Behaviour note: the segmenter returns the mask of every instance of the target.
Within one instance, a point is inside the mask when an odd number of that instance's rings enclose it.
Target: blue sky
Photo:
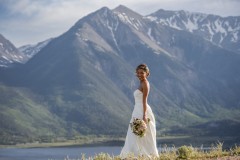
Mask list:
[[[13,43],[17,47],[27,44],[34,44],[52,37],[56,37],[67,31],[76,22],[84,16],[105,6],[112,9],[121,4],[143,15],[147,15],[156,11],[159,9],[172,10],[184,10],[192,12],[200,12],[210,14],[214,14],[222,16],[240,16],[240,0],[0,0],[0,33]]]

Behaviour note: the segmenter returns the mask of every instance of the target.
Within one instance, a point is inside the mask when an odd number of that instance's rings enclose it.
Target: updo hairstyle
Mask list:
[[[147,73],[147,78],[150,74],[150,72],[148,66],[145,64],[141,64],[137,66],[136,71],[137,73],[137,70],[142,69],[143,71]]]

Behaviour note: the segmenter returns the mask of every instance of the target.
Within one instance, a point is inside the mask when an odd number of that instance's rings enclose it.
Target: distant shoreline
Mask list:
[[[42,148],[59,147],[85,147],[102,146],[119,146],[123,145],[124,141],[124,139],[114,138],[92,138],[92,139],[87,141],[85,140],[81,141],[81,140],[74,141],[76,140],[68,140],[61,142],[45,142],[23,143],[12,145],[1,145],[0,143],[0,149],[3,148]]]
[[[209,147],[215,145],[219,142],[223,143],[223,148],[228,149],[235,146],[235,145],[240,146],[240,137],[205,137],[207,136],[200,137],[194,136],[196,137],[186,136],[166,136],[164,137],[157,137],[157,141],[158,147],[166,146],[171,147],[179,147],[185,145],[190,145],[194,147],[202,147],[200,146]],[[13,145],[0,145],[0,148],[40,148],[61,147],[86,147],[107,146],[123,146],[125,138],[93,138],[87,141],[85,139],[84,141],[78,140],[77,141],[73,140],[67,140],[63,142],[42,143],[38,142],[32,143],[25,143]]]

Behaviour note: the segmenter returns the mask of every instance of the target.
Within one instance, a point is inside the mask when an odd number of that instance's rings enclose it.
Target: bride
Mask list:
[[[125,158],[132,155],[137,156],[143,156],[150,159],[154,157],[158,157],[158,153],[156,141],[156,130],[155,119],[152,111],[150,107],[147,102],[148,95],[149,93],[150,87],[149,83],[147,79],[150,73],[148,67],[144,64],[140,64],[136,69],[136,75],[140,82],[139,88],[134,91],[134,95],[135,103],[134,108],[130,122],[131,123],[132,122],[134,118],[139,118],[144,120],[147,125],[147,129],[146,133],[144,137],[139,137],[134,134],[131,129],[130,125],[129,125],[126,138],[125,143],[120,154],[120,157],[124,159]],[[148,119],[150,119],[149,123]]]

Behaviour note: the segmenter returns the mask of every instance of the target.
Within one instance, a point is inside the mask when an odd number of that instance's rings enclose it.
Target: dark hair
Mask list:
[[[148,74],[146,75],[149,76],[150,75],[150,71],[147,65],[145,64],[141,64],[137,66],[136,71],[137,73],[137,70],[141,69]]]

